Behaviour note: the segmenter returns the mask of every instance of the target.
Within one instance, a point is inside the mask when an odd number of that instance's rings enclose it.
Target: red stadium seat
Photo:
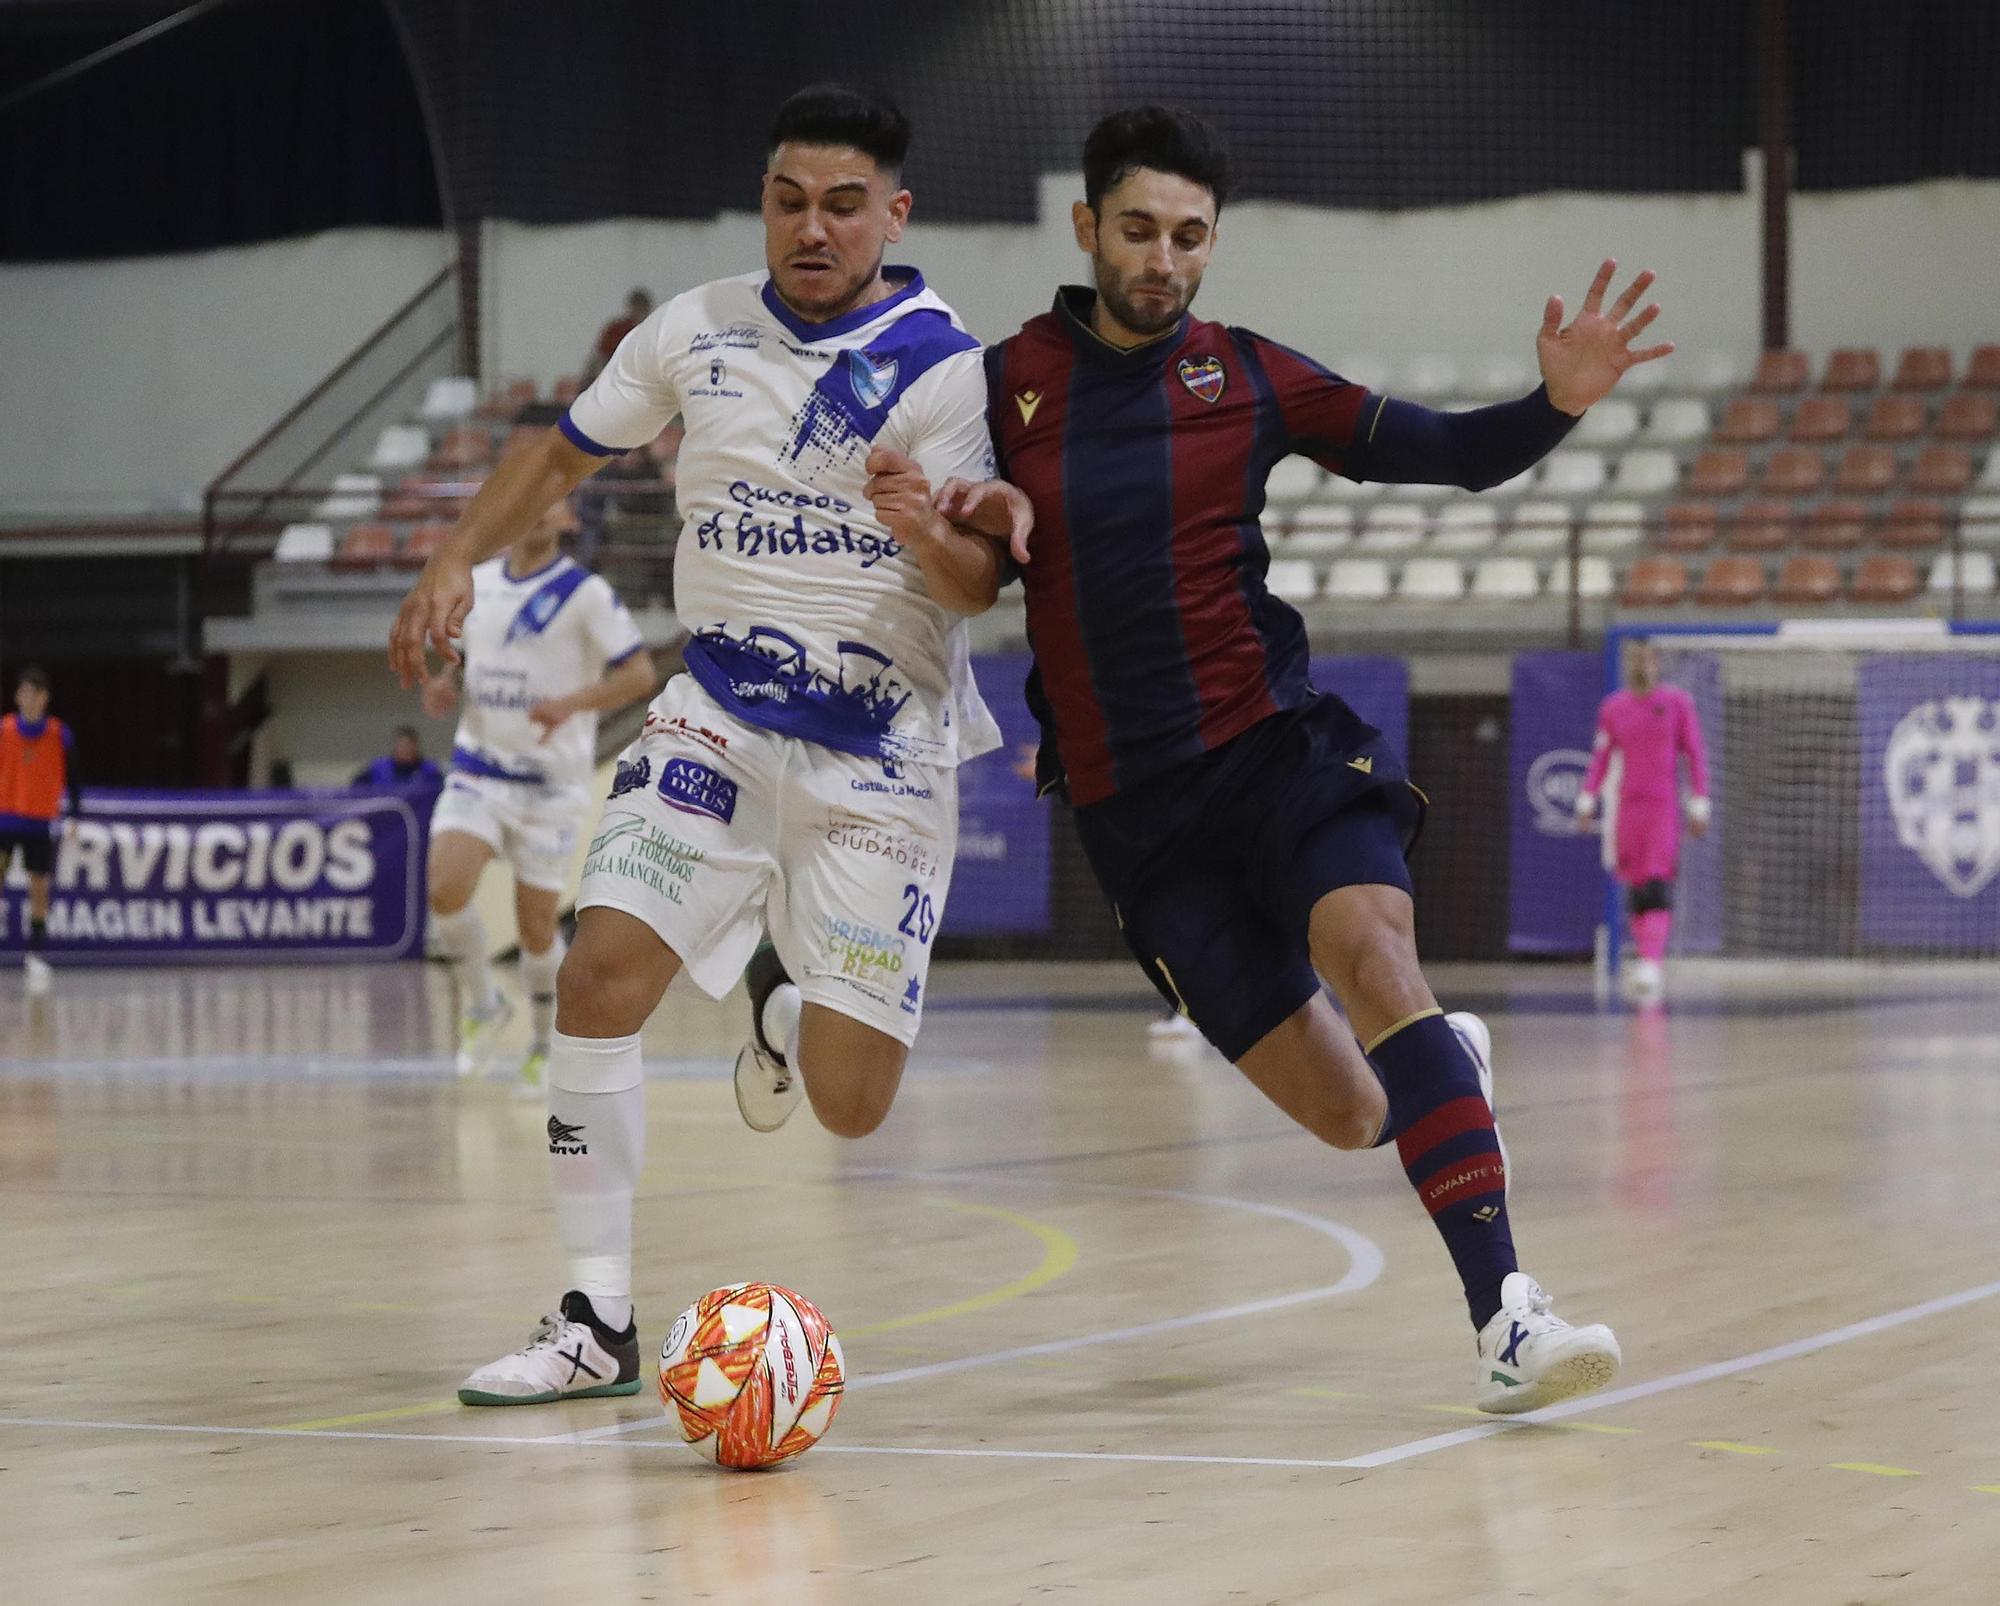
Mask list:
[[[419,525],[413,532],[398,557],[399,566],[420,567],[442,543],[454,527],[453,521],[434,520]]]
[[[1746,606],[1763,600],[1766,588],[1766,574],[1762,561],[1741,555],[1713,559],[1704,575],[1696,601],[1705,606]]]
[[[535,400],[535,386],[533,380],[519,379],[503,384],[485,398],[476,411],[476,417],[498,421],[509,420]]]
[[[365,523],[351,526],[343,537],[331,561],[335,568],[370,568],[390,562],[395,555],[396,543],[395,533],[389,525],[377,523]]]
[[[1800,554],[1787,559],[1781,569],[1772,593],[1773,600],[1784,606],[1819,606],[1839,598],[1842,578],[1838,564],[1832,558],[1815,554]]]
[[[465,425],[453,428],[439,442],[431,454],[428,466],[438,471],[484,467],[491,459],[493,454],[491,435],[483,426]]]
[[[1908,483],[1911,490],[1930,495],[1956,495],[1966,490],[1973,480],[1974,466],[1971,454],[1962,445],[1927,446],[1921,450],[1911,472]]]
[[[1868,527],[1868,509],[1865,503],[1856,499],[1833,499],[1815,506],[1808,515],[1804,536],[1805,546],[1823,550],[1850,550],[1864,543]]]
[[[1852,411],[1846,399],[1838,396],[1811,396],[1802,401],[1793,419],[1788,435],[1789,440],[1804,443],[1823,443],[1840,439],[1848,434],[1852,427]]]
[[[1843,493],[1866,495],[1885,491],[1895,480],[1897,467],[1896,454],[1887,446],[1867,444],[1850,447],[1842,457],[1834,479],[1834,489]]]
[[[1755,392],[1785,394],[1798,392],[1806,386],[1809,375],[1809,363],[1805,352],[1794,350],[1769,350],[1761,352],[1750,388]]]
[[[1741,507],[1730,529],[1726,544],[1732,552],[1767,552],[1781,549],[1792,542],[1794,509],[1790,502],[1768,499],[1747,502]]]
[[[1952,363],[1950,351],[1944,347],[1910,347],[1902,352],[1893,382],[1895,389],[1902,391],[1926,391],[1946,389],[1952,381]]]
[[[1969,392],[1950,396],[1940,412],[1935,431],[1936,439],[1951,442],[1982,443],[1991,440],[2000,428],[2000,408],[1993,397]]]
[[[1973,349],[1964,382],[1967,387],[1986,390],[2000,389],[2000,344],[1983,344]]]
[[[1822,389],[1829,391],[1861,391],[1877,389],[1880,384],[1880,361],[1876,351],[1864,348],[1843,348],[1835,350],[1830,356],[1822,380]]]
[[[1706,549],[1714,543],[1719,525],[1719,511],[1712,503],[1675,503],[1665,510],[1659,544],[1662,550],[1670,552],[1692,552]]]
[[[1730,400],[1713,434],[1714,441],[1729,444],[1759,444],[1776,438],[1782,424],[1782,416],[1778,403],[1765,397],[1740,396]]]
[[[1761,481],[1762,488],[1773,495],[1792,496],[1810,495],[1821,487],[1824,476],[1823,456],[1817,449],[1801,447],[1784,447],[1774,452],[1766,462]]]
[[[551,397],[553,402],[565,406],[574,401],[584,387],[584,383],[580,378],[573,376],[564,376],[556,380],[552,388]]]
[[[1920,582],[1918,571],[1912,559],[1901,554],[1877,553],[1863,557],[1857,566],[1849,591],[1850,598],[1858,603],[1878,604],[1907,602],[1918,594]]]
[[[1913,440],[1923,433],[1926,420],[1925,404],[1918,398],[1910,395],[1884,394],[1875,399],[1868,413],[1864,433],[1868,440],[1878,442],[1899,442]]]
[[[1684,600],[1688,589],[1687,567],[1676,557],[1651,556],[1638,559],[1628,572],[1620,597],[1621,604],[1628,608],[1646,608],[1675,605]]]
[[[1722,498],[1740,494],[1747,485],[1749,476],[1748,454],[1739,448],[1716,448],[1703,451],[1695,460],[1687,482],[1687,490],[1698,496]]]
[[[1937,501],[1912,499],[1898,502],[1890,510],[1878,530],[1877,539],[1883,546],[1907,549],[1924,549],[1943,545],[1947,536],[1949,514],[1945,506]]]

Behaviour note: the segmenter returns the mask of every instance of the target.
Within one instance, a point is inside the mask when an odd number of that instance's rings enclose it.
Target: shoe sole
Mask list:
[[[463,1387],[456,1392],[460,1404],[471,1406],[515,1406],[551,1403],[561,1400],[634,1395],[641,1390],[641,1380],[636,1378],[627,1382],[607,1384],[579,1390],[555,1390],[527,1396],[501,1395]]]
[[[798,1089],[776,1120],[766,1124],[753,1117],[746,1096],[743,1077],[744,1057],[750,1056],[754,1064],[754,1051],[748,1044],[740,1051],[732,1081],[740,1116],[747,1126],[760,1133],[769,1133],[780,1129],[796,1110],[803,1096],[803,1088]]]
[[[1618,1373],[1620,1360],[1607,1351],[1583,1351],[1558,1363],[1534,1383],[1523,1385],[1493,1400],[1480,1402],[1478,1408],[1486,1414],[1509,1415],[1526,1413],[1598,1390],[1612,1381]]]

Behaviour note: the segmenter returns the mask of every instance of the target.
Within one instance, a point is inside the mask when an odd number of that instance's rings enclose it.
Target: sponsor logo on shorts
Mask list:
[[[641,755],[629,762],[621,760],[617,764],[612,788],[608,796],[613,799],[642,788],[649,784],[651,779],[651,763],[648,757]]]
[[[892,865],[926,881],[934,879],[938,866],[938,851],[935,843],[894,831],[865,818],[834,809],[825,835],[829,844],[882,864]]]
[[[686,813],[708,816],[726,824],[732,822],[738,794],[738,784],[705,765],[689,759],[672,759],[663,766],[658,791],[663,800],[671,807]]]
[[[608,814],[589,848],[582,872],[585,879],[598,875],[638,882],[677,906],[683,903],[682,888],[691,882],[695,868],[704,861],[703,851],[682,841],[633,813]]]
[[[646,723],[644,735],[664,734],[704,745],[718,753],[726,753],[729,743],[727,735],[690,721],[684,716],[677,715],[670,719],[663,719],[658,716],[649,716]]]
[[[825,935],[824,951],[839,977],[882,1004],[888,1003],[904,969],[908,943],[895,932],[837,915],[823,916]]]
[[[921,991],[921,980],[912,977],[907,985],[900,1006],[904,1013],[914,1015],[918,1013]]]
[[[930,800],[933,795],[932,789],[908,781],[896,780],[876,781],[856,778],[850,780],[850,789],[859,792]]]

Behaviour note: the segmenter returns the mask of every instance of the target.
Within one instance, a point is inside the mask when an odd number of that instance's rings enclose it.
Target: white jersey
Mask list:
[[[562,555],[530,574],[515,576],[505,555],[473,569],[474,604],[464,623],[460,647],[464,665],[461,717],[454,742],[453,769],[463,773],[563,787],[586,785],[595,766],[596,712],[573,714],[546,736],[526,714],[531,705],[596,685],[608,666],[621,662],[644,645],[633,619],[608,582]]]
[[[584,450],[606,456],[647,442],[678,415],[686,426],[675,478],[683,522],[676,550],[675,602],[692,638],[685,655],[689,673],[715,700],[747,723],[887,763],[956,764],[999,745],[999,733],[972,680],[963,619],[931,600],[916,559],[886,532],[865,496],[867,454],[878,443],[914,457],[934,486],[955,475],[978,481],[994,473],[981,348],[912,268],[889,268],[891,296],[826,323],[805,323],[782,302],[763,272],[712,282],[669,301],[635,329],[561,422],[566,436]]]

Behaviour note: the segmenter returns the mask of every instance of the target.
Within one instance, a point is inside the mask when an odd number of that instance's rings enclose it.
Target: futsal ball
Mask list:
[[[844,1383],[841,1345],[815,1305],[787,1288],[749,1281],[708,1292],[679,1316],[663,1344],[659,1370],[660,1396],[689,1446],[706,1459],[726,1467],[746,1470],[772,1466],[803,1453],[825,1433],[837,1408]]]

